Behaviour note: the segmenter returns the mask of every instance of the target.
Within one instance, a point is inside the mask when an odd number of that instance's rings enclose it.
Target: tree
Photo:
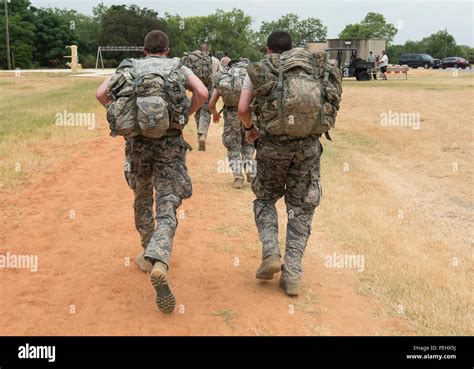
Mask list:
[[[279,18],[278,20],[269,22],[263,22],[256,38],[257,47],[262,51],[264,51],[266,47],[266,39],[270,33],[276,30],[285,30],[289,32],[292,38],[293,44],[295,46],[305,46],[308,42],[318,40],[322,41],[326,39],[327,33],[327,27],[323,25],[322,21],[316,18],[312,18],[300,19],[299,16],[293,13],[289,13]]]
[[[101,45],[132,46],[139,46],[143,45],[143,39],[145,34],[154,29],[159,29],[164,27],[158,18],[158,13],[152,10],[145,8],[142,9],[135,5],[125,6],[127,5],[113,5],[107,9],[101,17],[100,29],[98,38]]]
[[[347,25],[339,34],[339,38],[347,40],[361,38],[366,38],[385,39],[389,45],[398,31],[393,24],[387,22],[382,14],[371,12],[369,12],[363,20],[359,23]]]
[[[423,38],[420,42],[420,48],[423,52],[431,55],[436,58],[442,59],[449,56],[457,56],[459,49],[457,45],[454,37],[447,32],[447,30],[442,30],[430,35],[430,36]]]
[[[14,68],[30,68],[34,66],[33,58],[33,54],[35,50],[35,35],[34,16],[30,6],[30,0],[16,0],[8,3],[9,19],[10,43],[12,58],[12,63]],[[6,56],[5,37],[4,8],[2,3],[0,9],[0,67],[6,68]]]
[[[98,47],[98,39],[100,23],[98,17],[94,16],[93,17],[81,14],[74,10],[62,10],[62,15],[68,22],[73,33],[73,44],[78,45],[79,62],[84,65],[82,66],[92,67],[95,62],[95,58]]]
[[[441,30],[426,37],[419,41],[412,41],[410,40],[406,41],[404,45],[392,45],[387,48],[387,53],[390,60],[394,60],[398,62],[400,55],[409,53],[424,54],[428,54],[435,58],[442,59],[451,56],[458,56],[468,58],[470,54],[473,54],[474,49],[467,46],[461,46],[457,45],[454,37],[445,30]]]
[[[99,5],[96,9],[96,15],[100,20],[100,24],[98,38],[98,43],[102,46],[110,45],[113,46],[143,46],[145,34],[153,30],[161,30],[167,33],[166,24],[163,19],[158,16],[158,12],[147,8],[141,8],[136,5],[114,5],[104,8]],[[117,60],[132,56],[137,57],[137,53],[117,52],[107,54],[114,59],[113,63]]]
[[[256,60],[261,56],[259,52],[253,48],[252,37],[253,33],[250,27],[252,21],[250,17],[241,10],[237,9],[229,11],[218,10],[214,13],[207,16],[195,16],[183,18],[178,15],[165,14],[165,20],[170,40],[171,51],[171,55],[181,57],[184,52],[197,49],[200,43],[204,42],[208,43],[211,48],[212,52],[219,51],[228,52],[230,57],[235,59],[241,56],[246,57],[252,60]]]
[[[34,15],[34,24],[36,29],[35,36],[35,41],[36,49],[34,54],[34,58],[41,66],[51,66],[55,67],[59,65],[63,66],[67,60],[63,57],[68,54],[66,46],[74,43],[74,32],[69,21],[64,15],[64,11],[57,9],[42,9],[32,8]]]

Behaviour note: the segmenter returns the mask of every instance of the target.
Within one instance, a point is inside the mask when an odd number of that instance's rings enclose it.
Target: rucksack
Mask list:
[[[191,69],[196,76],[201,80],[206,87],[212,86],[212,57],[208,53],[204,53],[198,50],[184,54],[181,60],[181,64]]]
[[[249,63],[245,61],[241,61],[233,64],[228,68],[221,70],[216,77],[214,85],[219,95],[221,96],[225,106],[229,106],[233,107],[238,106],[244,78],[247,72],[247,67]]]
[[[128,138],[140,135],[151,138],[158,138],[163,136],[169,128],[182,129],[188,121],[190,102],[185,91],[186,78],[182,72],[179,57],[174,59],[151,57],[142,59],[132,59],[133,66],[115,74],[108,84],[107,93],[111,101],[107,105],[107,118],[111,131],[110,135],[115,136],[119,135]]]
[[[327,60],[327,53],[322,52],[312,53],[302,48],[294,48],[281,54],[268,54],[260,62],[250,64],[247,69],[250,78],[254,86],[254,100],[251,106],[257,117],[258,126],[272,135],[284,135],[302,137],[324,133],[329,140],[330,138],[328,132],[334,125],[342,94],[342,78],[335,62]]]

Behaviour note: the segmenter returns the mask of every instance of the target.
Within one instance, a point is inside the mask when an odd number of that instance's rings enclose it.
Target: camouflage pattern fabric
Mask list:
[[[284,196],[288,217],[284,266],[282,270],[282,279],[291,282],[296,282],[302,277],[302,259],[311,230],[311,224],[315,208],[319,205],[322,194],[320,178],[320,157],[323,150],[318,137],[310,137],[299,139],[284,137],[278,138],[268,135],[257,143],[257,152],[256,156],[257,166],[256,175],[252,183],[252,189],[256,196],[254,203],[254,213],[260,239],[263,245],[263,258],[275,254],[280,255],[278,240],[278,216],[275,204],[277,200]]]
[[[148,139],[139,136],[126,140],[126,155],[125,174],[127,181],[135,196],[134,209],[136,227],[141,237],[141,242],[145,250],[145,258],[155,259],[169,265],[173,242],[173,238],[178,224],[176,213],[177,208],[181,205],[182,200],[192,196],[192,184],[185,165],[186,145],[182,136],[172,137],[166,137],[159,139]],[[155,192],[156,222],[153,213],[153,193]]]
[[[334,61],[327,61],[327,54],[321,52],[312,53],[302,48],[294,48],[281,54],[268,54],[259,62],[250,64],[247,69],[249,77],[255,88],[255,98],[252,104],[252,110],[258,116],[259,126],[274,135],[285,135],[297,137],[306,137],[310,135],[326,133],[335,126],[335,121],[342,94],[342,79],[339,69]]]
[[[210,54],[203,52],[199,50],[196,50],[192,52],[186,52],[184,56],[181,59],[181,63],[191,69],[194,73],[203,83],[206,87],[211,88],[212,86],[212,58]]]
[[[244,61],[232,64],[229,68],[224,68],[219,72],[215,78],[214,83],[214,87],[222,98],[225,106],[238,106],[242,88],[244,78],[247,72],[247,67],[249,63]]]
[[[197,110],[195,114],[195,119],[197,128],[197,132],[199,136],[201,133],[205,137],[207,137],[208,132],[210,123],[211,121],[211,113],[209,108],[209,104],[210,98],[212,94],[212,89],[208,89],[208,97],[207,101],[203,104],[201,108]]]
[[[246,169],[241,163],[248,163],[253,160],[254,152],[255,150],[253,145],[247,143],[245,136],[245,131],[238,116],[237,107],[226,107],[224,110],[224,127],[222,137],[222,141],[227,150],[228,159],[235,178],[243,178],[242,171]]]
[[[183,129],[188,120],[190,102],[185,91],[186,79],[181,67],[179,58],[149,57],[141,59],[126,59],[122,61],[107,87],[107,94],[111,101],[107,105],[107,118],[109,122],[112,136],[121,135],[128,138],[140,135],[152,138],[162,137],[168,129]]]

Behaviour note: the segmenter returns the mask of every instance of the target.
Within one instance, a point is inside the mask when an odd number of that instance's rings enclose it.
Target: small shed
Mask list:
[[[357,57],[366,60],[371,50],[375,56],[380,56],[382,50],[385,50],[386,46],[386,39],[353,39],[349,40],[335,39],[327,39],[328,48],[357,48]]]

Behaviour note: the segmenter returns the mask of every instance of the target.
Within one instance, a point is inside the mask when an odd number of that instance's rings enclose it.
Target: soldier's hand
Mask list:
[[[260,137],[260,135],[258,130],[255,126],[251,128],[253,129],[247,130],[245,132],[246,139],[249,144],[254,144],[255,140],[259,139]]]
[[[221,119],[221,115],[218,113],[213,113],[213,122],[215,123],[219,123],[220,119]]]

